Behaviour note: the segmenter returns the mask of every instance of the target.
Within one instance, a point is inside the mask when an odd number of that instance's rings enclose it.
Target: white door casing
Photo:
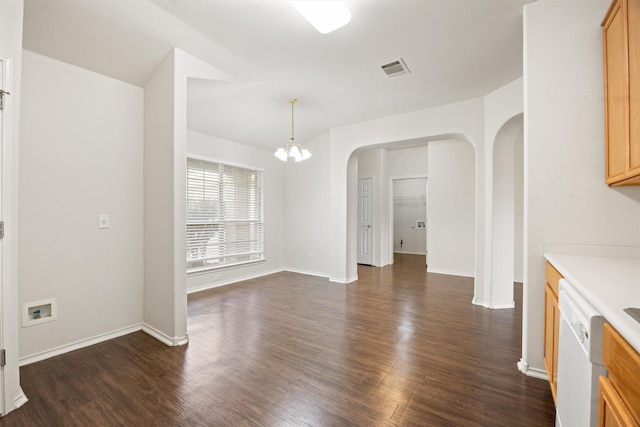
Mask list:
[[[357,260],[358,264],[373,265],[373,178],[362,178],[358,180],[358,238],[357,247],[358,253]]]
[[[6,60],[0,56],[0,221],[4,221],[4,195],[2,191],[3,186],[4,154],[4,137],[5,133],[4,122],[4,107],[6,104],[6,99],[9,94],[6,90]],[[6,410],[4,397],[5,387],[4,360],[0,368],[0,414],[4,415]],[[2,240],[4,236],[4,224],[2,224],[2,229],[0,237],[0,289],[3,289],[3,272],[2,270],[4,263],[3,259],[4,255],[4,246]],[[2,305],[3,292],[0,292],[0,331],[3,331],[3,318]],[[0,333],[0,349],[4,349],[4,334]]]

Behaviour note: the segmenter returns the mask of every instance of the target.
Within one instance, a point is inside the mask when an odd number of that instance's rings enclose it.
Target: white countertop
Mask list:
[[[640,323],[622,310],[629,307],[640,308],[640,258],[632,257],[614,257],[545,252],[544,256],[574,287],[593,307],[601,313],[606,320],[640,353]]]

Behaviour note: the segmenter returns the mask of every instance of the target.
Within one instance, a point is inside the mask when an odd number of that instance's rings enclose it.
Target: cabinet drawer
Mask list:
[[[557,298],[559,294],[559,280],[564,277],[548,262],[546,264],[546,279],[554,293]]]
[[[608,378],[601,376],[599,379],[599,427],[639,427],[629,412],[621,398],[612,385]]]
[[[609,323],[605,323],[604,327],[603,342],[603,360],[604,364],[608,370],[608,375],[609,379],[634,419],[636,423],[640,424],[640,356]]]

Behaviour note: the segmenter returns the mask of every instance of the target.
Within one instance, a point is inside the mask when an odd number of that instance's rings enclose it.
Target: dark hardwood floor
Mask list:
[[[132,334],[21,368],[22,386],[30,402],[0,420],[0,424],[22,426],[306,426],[554,426],[554,409],[548,383],[522,375],[515,366],[520,357],[521,325],[521,287],[516,285],[516,310],[492,310],[472,305],[472,279],[426,273],[423,257],[397,254],[395,265],[383,268],[359,266],[359,281],[346,285],[331,283],[325,279],[284,272],[189,296],[189,345],[170,348],[141,332]]]

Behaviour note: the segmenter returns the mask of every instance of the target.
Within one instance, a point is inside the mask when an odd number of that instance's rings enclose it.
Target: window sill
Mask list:
[[[230,270],[249,266],[266,262],[266,259],[263,259],[247,261],[230,265],[219,266],[213,267],[206,267],[187,272],[187,277],[209,274],[214,272]]]

